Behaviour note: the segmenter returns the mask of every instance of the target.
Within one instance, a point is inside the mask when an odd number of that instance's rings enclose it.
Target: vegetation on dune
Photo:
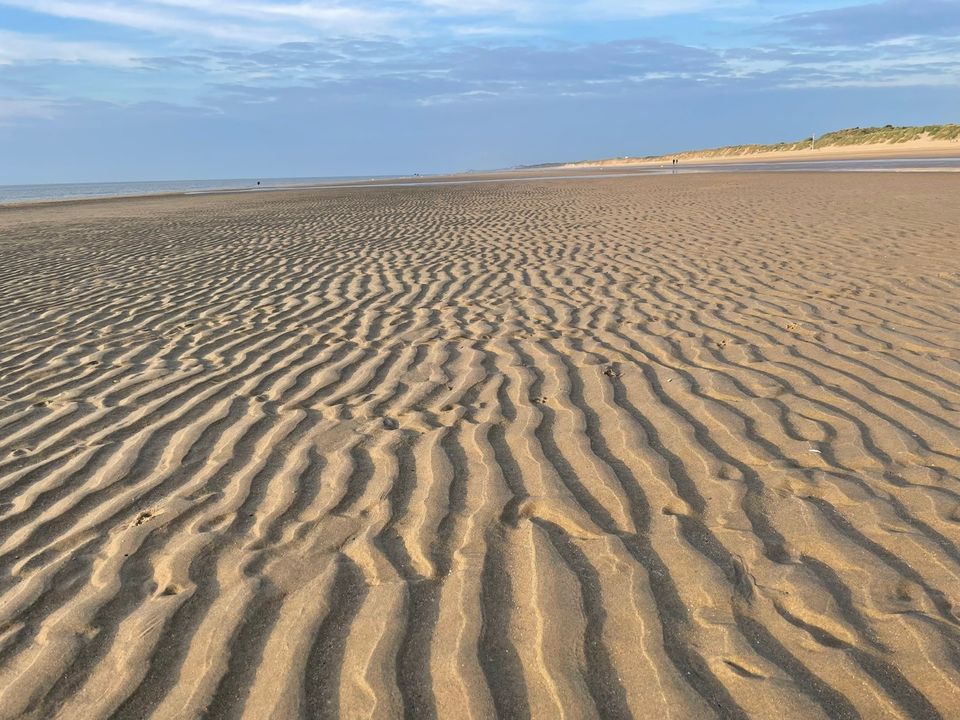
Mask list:
[[[815,139],[815,147],[819,148],[873,144],[897,144],[919,139],[942,140],[960,140],[960,124],[905,127],[892,126],[844,129],[825,134]],[[715,156],[742,155],[779,151],[805,150],[811,147],[813,139],[807,138],[803,140],[764,145],[760,144],[733,146],[697,151],[689,151],[678,154],[679,157],[688,156]]]
[[[925,138],[937,140],[955,140],[960,138],[960,124],[910,127],[897,127],[889,125],[879,128],[857,128],[842,130],[827,134],[818,139],[818,145],[848,145],[886,143],[895,144]]]
[[[888,125],[882,127],[852,128],[831,132],[816,138],[814,147],[819,148],[875,144],[897,144],[920,139],[960,141],[960,124],[924,126],[904,127]],[[656,160],[674,158],[696,158],[727,157],[781,151],[792,151],[810,149],[813,139],[809,137],[804,140],[771,144],[750,144],[681,152],[664,156],[649,156],[637,158],[620,158],[602,161],[600,163],[622,162],[626,160]]]

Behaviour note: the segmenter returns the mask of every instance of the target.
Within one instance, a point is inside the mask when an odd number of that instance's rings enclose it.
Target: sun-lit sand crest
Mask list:
[[[960,207],[956,175],[701,175],[110,201],[4,210],[0,224],[0,718],[585,717],[957,717],[960,713],[960,525]]]

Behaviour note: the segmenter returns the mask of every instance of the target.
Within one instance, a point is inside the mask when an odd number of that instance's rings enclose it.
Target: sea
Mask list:
[[[522,176],[474,179],[468,175],[453,179],[423,177],[403,182],[396,176],[365,176],[274,178],[258,179],[247,178],[233,179],[23,185],[0,185],[0,205],[26,202],[170,194],[187,194],[226,191],[236,192],[290,188],[313,188],[334,185],[345,187],[378,187],[375,181],[388,181],[392,185],[451,185],[514,182],[523,182],[531,178]],[[544,168],[533,176],[540,181],[576,179],[595,179],[655,174],[789,172],[960,172],[960,157],[947,158],[895,158],[879,160],[812,160],[703,164],[651,166],[569,170],[562,174],[548,174]]]
[[[248,178],[200,180],[119,182],[21,185],[0,185],[0,204],[61,200],[207,192],[225,190],[251,190],[259,188],[264,189],[273,189],[375,180],[386,180],[393,176],[360,176],[356,177]]]

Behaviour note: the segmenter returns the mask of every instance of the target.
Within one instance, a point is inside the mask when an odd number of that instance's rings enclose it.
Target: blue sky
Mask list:
[[[199,0],[0,0],[0,183],[239,177],[358,175],[448,171],[629,154],[645,154],[730,143],[785,140],[853,125],[934,123],[960,120],[960,0],[809,0]]]

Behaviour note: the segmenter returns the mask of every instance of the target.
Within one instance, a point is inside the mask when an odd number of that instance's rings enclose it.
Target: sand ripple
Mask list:
[[[944,176],[751,176],[675,177],[106,202],[0,212],[0,718],[593,717],[932,718],[960,717],[960,207],[957,180]]]

